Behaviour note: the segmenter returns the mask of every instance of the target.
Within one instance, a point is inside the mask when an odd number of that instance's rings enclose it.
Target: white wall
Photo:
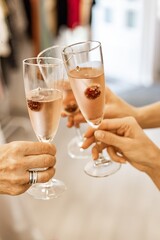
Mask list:
[[[135,84],[141,84],[148,85],[154,81],[154,68],[153,64],[155,60],[155,28],[156,16],[155,12],[157,11],[156,6],[156,0],[137,0],[133,1],[121,0],[97,0],[97,4],[93,10],[93,38],[102,42],[104,58],[105,69],[107,76],[112,78],[119,79]],[[126,27],[126,12],[129,10],[136,12],[136,18],[135,27]],[[105,21],[107,8],[110,8],[112,11],[112,19],[111,23]]]

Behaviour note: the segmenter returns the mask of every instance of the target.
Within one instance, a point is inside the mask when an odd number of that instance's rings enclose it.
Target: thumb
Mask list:
[[[114,146],[120,149],[121,149],[122,145],[123,147],[125,143],[125,141],[124,137],[122,137],[110,132],[101,130],[96,130],[94,134],[96,139],[106,144]]]

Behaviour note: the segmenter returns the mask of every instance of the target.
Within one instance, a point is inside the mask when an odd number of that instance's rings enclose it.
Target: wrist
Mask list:
[[[152,104],[137,108],[136,109],[136,119],[139,124],[142,128],[153,128],[160,127],[160,121],[159,123],[160,115],[160,102],[158,102],[153,104]]]
[[[143,111],[143,107],[141,108],[142,107],[137,108],[139,107],[135,108],[134,113],[135,111],[135,117],[139,125],[143,128],[145,127],[143,127],[145,120],[145,116]]]
[[[141,128],[145,129],[146,128],[151,128],[152,126],[152,119],[153,119],[151,115],[149,114],[151,114],[149,109],[148,106],[146,106],[142,107],[136,108],[136,115],[135,117],[138,123],[141,127]]]

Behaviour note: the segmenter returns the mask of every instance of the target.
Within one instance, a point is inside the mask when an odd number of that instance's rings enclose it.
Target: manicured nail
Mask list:
[[[105,135],[104,132],[100,131],[96,131],[95,133],[95,137],[99,139],[103,139]]]

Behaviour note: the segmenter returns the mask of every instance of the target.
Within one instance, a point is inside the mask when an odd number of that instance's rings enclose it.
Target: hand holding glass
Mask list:
[[[69,118],[69,116],[73,116],[75,114],[79,111],[79,107],[78,106],[71,88],[65,68],[64,69],[64,81],[59,81],[59,90],[60,88],[63,92],[63,101],[62,106],[63,110],[62,110]],[[83,136],[81,132],[80,125],[79,127],[75,127],[76,132],[76,136],[73,138],[71,140],[68,144],[68,154],[73,158],[81,158],[79,159],[88,158],[91,154],[90,149],[83,150],[81,147],[81,146],[83,142]],[[64,47],[65,46],[55,45],[41,51],[38,55],[38,59],[40,57],[46,57],[57,58],[62,60],[62,54],[61,54]]]
[[[63,63],[60,59],[46,58],[30,58],[23,60],[23,72],[25,92],[28,111],[32,126],[35,133],[39,141],[51,143],[57,131],[60,119],[61,114],[62,100],[63,96],[61,91],[57,89],[56,85],[59,79],[63,79]],[[55,179],[51,179],[48,183],[37,183],[32,185],[28,191],[34,198],[41,199],[45,200],[57,197],[64,192],[66,188],[63,182],[59,180]],[[42,171],[45,169],[35,169],[38,171]]]
[[[105,102],[105,82],[103,62],[102,50],[100,42],[96,41],[87,41],[73,44],[63,49],[62,54],[72,89],[79,107],[84,117],[91,127],[96,129],[101,123],[103,119]],[[115,172],[120,168],[120,164],[107,159],[100,153],[98,161],[91,161],[86,165],[84,170],[88,175],[96,177],[104,177],[109,175]]]

